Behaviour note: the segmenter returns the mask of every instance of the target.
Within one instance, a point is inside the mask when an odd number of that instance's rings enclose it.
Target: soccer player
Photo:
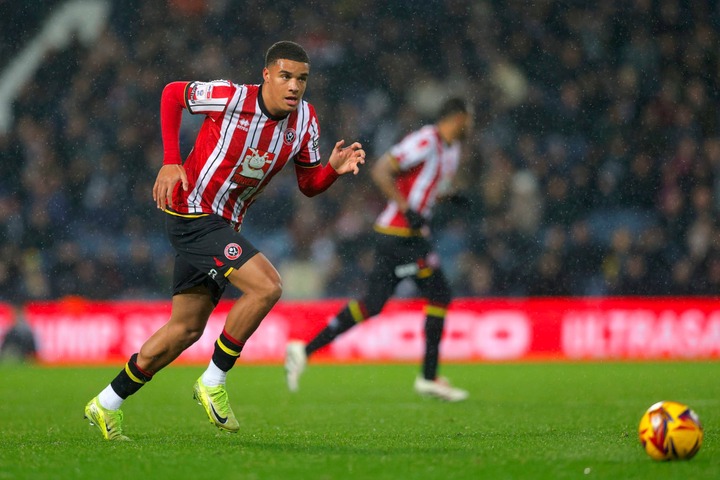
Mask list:
[[[366,295],[360,300],[352,300],[339,312],[319,334],[308,343],[293,341],[287,345],[285,367],[288,388],[292,391],[298,390],[299,378],[305,368],[308,357],[354,326],[378,314],[393,294],[398,283],[407,278],[412,278],[426,300],[424,329],[426,344],[421,374],[415,379],[414,388],[417,393],[449,401],[460,401],[468,398],[468,392],[451,386],[445,378],[438,376],[439,346],[443,331],[446,312],[451,300],[451,292],[447,281],[430,247],[428,222],[433,207],[439,196],[448,193],[460,162],[462,141],[471,127],[472,115],[463,98],[447,99],[441,107],[435,124],[427,125],[409,134],[380,158],[372,168],[372,178],[389,202],[375,222],[376,240],[374,268],[369,277]]]
[[[243,293],[231,308],[207,368],[194,384],[193,396],[203,407],[211,423],[228,432],[238,432],[239,425],[230,405],[225,387],[226,377],[240,355],[244,345],[282,294],[281,278],[271,263],[239,232],[246,212],[269,181],[290,161],[294,163],[299,189],[309,197],[323,192],[343,173],[357,174],[365,156],[361,144],[356,142],[345,148],[343,139],[336,143],[326,165],[322,166],[319,150],[319,123],[313,106],[303,99],[310,71],[310,62],[304,49],[294,42],[280,41],[267,49],[262,85],[238,84],[227,81],[169,83],[163,90],[160,107],[164,160],[153,188],[153,197],[158,208],[166,212],[167,234],[176,252],[173,279],[172,309],[169,321],[147,340],[106,388],[85,406],[85,415],[107,440],[127,440],[122,429],[123,414],[120,408],[125,399],[136,392],[201,336],[211,314],[229,282]],[[183,108],[194,114],[206,115],[192,150],[183,163],[179,149],[179,134]]]

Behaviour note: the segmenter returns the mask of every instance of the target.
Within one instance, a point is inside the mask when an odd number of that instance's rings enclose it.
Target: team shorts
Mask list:
[[[166,229],[171,244],[176,252],[173,280],[173,296],[197,285],[206,285],[211,292],[214,304],[218,303],[229,281],[227,277],[234,270],[239,268],[259,251],[242,235],[231,227],[229,223],[220,216],[212,214],[195,218],[187,218],[169,214],[166,220]]]
[[[432,250],[431,245],[426,238],[417,236],[405,237],[376,233],[376,239],[374,268],[370,274],[367,291],[362,301],[369,316],[373,316],[380,312],[386,302],[393,294],[398,284],[405,279],[410,279],[415,283],[423,297],[435,305],[444,306],[450,303],[452,295],[449,285],[441,268],[437,254]]]
[[[432,251],[430,244],[426,238],[419,236],[411,236],[407,237],[375,233],[376,243],[376,268],[390,272],[399,279],[416,276],[420,271],[428,268],[436,269],[440,266],[436,256]]]

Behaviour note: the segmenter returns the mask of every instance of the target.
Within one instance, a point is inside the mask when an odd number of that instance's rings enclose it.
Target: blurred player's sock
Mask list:
[[[297,341],[293,341],[288,343],[286,350],[285,368],[287,387],[292,392],[299,390],[299,379],[305,368],[307,361],[306,347],[304,342]]]
[[[427,305],[425,308],[426,316],[424,328],[425,338],[426,343],[425,348],[425,353],[423,361],[423,377],[426,379],[434,379],[437,375],[439,359],[439,346],[444,327],[444,322],[447,309],[442,307]]]
[[[439,377],[434,380],[428,380],[419,375],[415,380],[414,387],[415,391],[422,396],[430,397],[450,402],[455,402],[464,400],[468,398],[469,394],[467,391],[458,388],[452,387],[447,379],[443,377]]]
[[[367,318],[363,305],[359,302],[352,300],[341,310],[317,336],[308,343],[305,350],[308,357],[317,350],[329,344],[338,336]]]

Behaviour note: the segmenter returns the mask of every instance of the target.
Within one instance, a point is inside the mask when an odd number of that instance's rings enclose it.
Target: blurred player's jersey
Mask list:
[[[302,99],[297,110],[282,118],[271,116],[262,102],[260,85],[238,85],[228,81],[219,80],[210,82],[191,82],[186,87],[184,95],[186,107],[190,113],[206,115],[193,149],[183,164],[188,177],[189,189],[185,192],[179,183],[173,193],[174,211],[182,215],[217,214],[228,220],[239,231],[246,211],[273,176],[279,172],[290,159],[300,166],[309,167],[320,165],[319,142],[319,123],[313,106]]]
[[[429,219],[438,196],[448,192],[459,165],[461,148],[459,140],[449,145],[442,140],[435,125],[427,125],[407,135],[407,136],[389,150],[400,171],[395,181],[397,189],[408,200],[409,208]],[[411,231],[405,217],[399,209],[396,202],[390,201],[375,221],[375,230],[382,233],[398,235],[410,235]]]

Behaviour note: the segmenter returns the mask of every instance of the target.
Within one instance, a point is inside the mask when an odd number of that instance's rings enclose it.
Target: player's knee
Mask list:
[[[199,340],[203,333],[203,329],[197,328],[185,328],[182,334],[185,341],[188,346],[194,344],[198,340]]]
[[[196,342],[203,335],[204,328],[181,324],[170,326],[171,330],[171,335],[175,340],[176,344],[180,345],[183,349],[187,348]]]
[[[256,290],[256,294],[264,301],[273,306],[281,297],[283,290],[282,280],[279,275],[272,275],[264,278],[259,284]]]
[[[369,318],[379,314],[384,306],[385,302],[382,298],[367,298],[363,301],[365,318]]]

